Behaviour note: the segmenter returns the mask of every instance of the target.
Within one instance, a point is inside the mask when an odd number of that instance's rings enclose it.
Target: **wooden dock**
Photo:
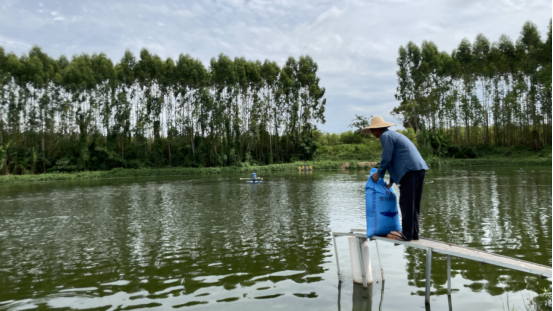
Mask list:
[[[448,295],[451,295],[451,270],[450,257],[453,256],[508,268],[537,275],[543,278],[552,278],[552,268],[547,266],[509,257],[475,249],[456,245],[449,243],[428,239],[422,238],[416,241],[399,241],[377,236],[372,236],[369,240],[387,242],[426,250],[427,255],[426,270],[426,303],[429,303],[430,297],[430,277],[432,253],[439,253],[447,255]],[[366,229],[351,229],[350,232],[344,233],[336,232],[332,232],[336,255],[338,270],[338,274],[340,279],[340,272],[335,238],[342,236],[352,236],[357,237],[360,242],[363,239],[367,239],[366,233]],[[365,279],[364,271],[362,271],[363,275],[363,285],[367,286]],[[382,276],[384,280],[383,272],[381,269]],[[378,244],[376,244],[377,248],[378,253]]]

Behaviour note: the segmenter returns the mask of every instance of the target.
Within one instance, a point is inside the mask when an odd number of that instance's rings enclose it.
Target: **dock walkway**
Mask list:
[[[370,240],[386,242],[427,250],[426,277],[426,301],[429,302],[429,292],[431,261],[432,253],[439,253],[447,255],[448,296],[451,294],[451,278],[450,273],[451,267],[450,260],[450,256],[465,258],[483,263],[490,264],[538,275],[543,278],[552,278],[552,267],[526,261],[471,248],[434,240],[422,238],[416,241],[400,241],[389,239],[385,237],[373,236]],[[351,229],[350,232],[344,233],[336,232],[332,232],[337,260],[338,262],[338,257],[335,238],[342,236],[350,236],[358,238],[358,240],[367,239],[366,233],[366,229]],[[366,285],[364,271],[363,272],[364,287]],[[339,265],[337,261],[338,269],[339,278],[340,276]]]

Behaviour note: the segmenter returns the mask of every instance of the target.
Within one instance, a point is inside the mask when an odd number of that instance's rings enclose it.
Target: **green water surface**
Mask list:
[[[368,172],[323,171],[308,173],[264,174],[264,183],[257,185],[246,184],[237,178],[246,176],[143,178],[129,178],[0,186],[0,310],[49,309],[78,309],[123,310],[145,308],[161,310],[261,310],[412,310],[424,308],[425,251],[385,243],[378,243],[385,279],[383,284],[374,242],[369,243],[375,282],[367,293],[352,284],[348,244],[345,238],[336,239],[344,282],[339,286],[333,243],[330,232],[365,227],[364,188]],[[433,169],[427,173],[421,217],[421,236],[475,248],[550,266],[552,262],[552,167],[480,167],[457,169]],[[450,303],[446,294],[446,257],[436,254],[433,258],[430,308],[437,310],[465,310],[504,310],[507,299],[520,308],[551,282],[529,274],[452,257],[453,292]]]

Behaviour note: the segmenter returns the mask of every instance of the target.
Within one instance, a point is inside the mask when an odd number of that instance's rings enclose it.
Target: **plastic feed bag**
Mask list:
[[[378,235],[385,235],[393,231],[401,231],[401,227],[399,219],[398,210],[397,197],[395,191],[391,188],[386,188],[387,184],[380,178],[378,182],[374,182],[371,177],[378,170],[374,167],[370,172],[370,176],[366,184],[365,190],[367,229],[367,237]]]

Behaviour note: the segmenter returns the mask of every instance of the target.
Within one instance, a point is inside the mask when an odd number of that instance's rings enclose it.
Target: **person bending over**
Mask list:
[[[372,118],[369,126],[362,129],[361,133],[367,135],[371,133],[380,140],[382,147],[382,156],[378,171],[372,175],[373,181],[377,182],[379,178],[383,178],[388,170],[390,177],[387,187],[389,188],[395,183],[399,183],[400,195],[399,203],[402,215],[402,231],[392,231],[388,236],[388,238],[405,241],[419,240],[419,228],[420,206],[422,196],[425,173],[428,167],[415,146],[408,138],[397,132],[388,130],[387,128],[396,124],[385,122],[382,117],[378,116]]]

